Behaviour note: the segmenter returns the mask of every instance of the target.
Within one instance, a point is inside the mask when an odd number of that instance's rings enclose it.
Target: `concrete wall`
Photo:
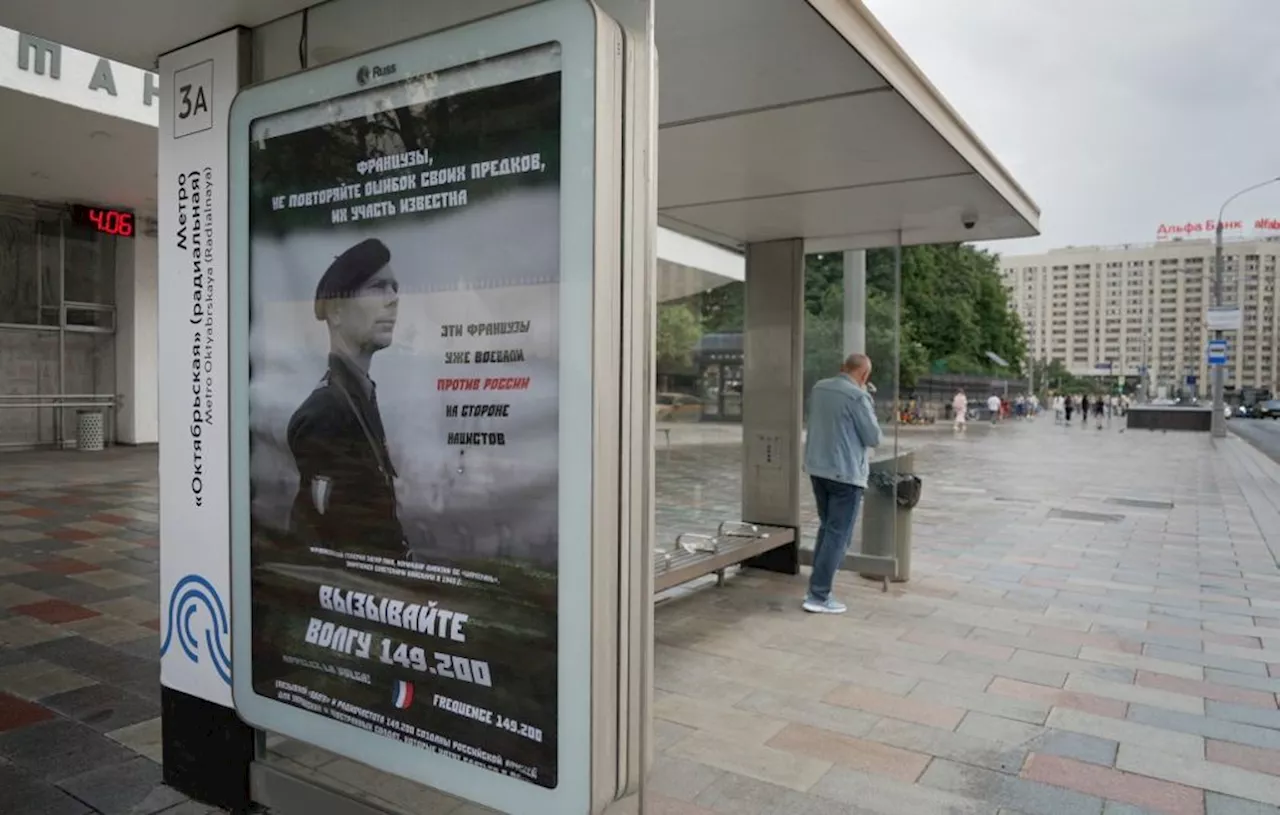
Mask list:
[[[58,346],[56,332],[50,332],[0,328],[0,392],[7,395],[49,393],[57,393]],[[17,408],[0,411],[0,447],[19,446],[33,446],[52,442],[54,438],[54,413],[49,409]]]
[[[158,443],[157,338],[157,243],[155,238],[140,233],[133,241],[122,240],[117,243],[117,273],[116,277],[117,327],[115,347],[117,393],[121,395],[121,406],[117,418],[117,442],[131,444]]]

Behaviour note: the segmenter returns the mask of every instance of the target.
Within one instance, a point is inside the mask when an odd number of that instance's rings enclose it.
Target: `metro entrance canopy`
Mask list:
[[[904,245],[1024,237],[1038,234],[1038,208],[858,0],[656,0],[653,18],[660,66],[659,218],[670,228],[735,247],[766,240],[801,237],[811,252],[889,246],[900,231]],[[0,24],[130,64],[152,66],[159,55],[234,26],[256,28],[255,36],[274,45],[300,42],[304,0],[205,0],[176,12],[167,0],[101,0],[90,5],[67,0],[10,4],[0,14]],[[410,3],[364,3],[354,16],[348,0],[337,0],[311,8],[305,45],[312,67],[386,43],[386,31],[398,31]],[[432,18],[446,25],[528,4],[528,0],[488,0],[482,4],[448,1],[430,3]],[[254,77],[266,80],[297,68],[278,62],[294,49],[273,46]],[[634,0],[615,0],[610,6],[645,6]]]

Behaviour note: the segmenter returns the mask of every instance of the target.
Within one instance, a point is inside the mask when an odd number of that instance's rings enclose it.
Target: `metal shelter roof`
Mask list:
[[[754,241],[804,237],[811,252],[891,245],[899,228],[907,244],[1022,237],[1038,234],[1038,208],[858,0],[656,0],[655,25],[660,64],[659,218],[666,227],[735,248]],[[130,64],[151,66],[158,55],[235,26],[284,28],[310,0],[205,0],[180,4],[170,0],[44,0],[38,3],[9,1],[0,6],[0,24]],[[389,32],[404,32],[403,18],[425,14],[414,0],[332,0],[313,10],[308,43],[315,63],[343,57],[383,44]],[[524,4],[531,0],[434,0],[428,11],[443,25]],[[361,25],[323,26],[324,15],[345,10],[359,2]],[[121,189],[103,201],[147,208],[134,191]]]

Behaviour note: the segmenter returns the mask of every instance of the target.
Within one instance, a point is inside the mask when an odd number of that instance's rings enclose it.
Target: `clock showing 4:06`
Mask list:
[[[71,218],[74,223],[103,233],[121,237],[133,237],[135,233],[135,214],[128,210],[74,204],[71,208]]]

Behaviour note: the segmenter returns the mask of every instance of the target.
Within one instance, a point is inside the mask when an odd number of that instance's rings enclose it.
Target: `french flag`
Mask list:
[[[412,683],[396,680],[393,689],[393,703],[396,708],[401,710],[408,709],[412,703],[414,696],[414,687]]]

